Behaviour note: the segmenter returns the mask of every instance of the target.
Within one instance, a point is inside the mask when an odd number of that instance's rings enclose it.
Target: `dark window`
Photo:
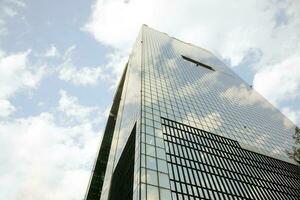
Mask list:
[[[109,195],[109,200],[126,200],[133,199],[133,192],[134,170],[134,159],[135,147],[136,127],[135,125],[128,139],[120,158],[112,176],[112,178]]]
[[[195,60],[182,55],[182,58],[195,64],[197,65],[195,66],[201,66],[210,70],[215,71],[213,68],[205,64],[199,62]]]

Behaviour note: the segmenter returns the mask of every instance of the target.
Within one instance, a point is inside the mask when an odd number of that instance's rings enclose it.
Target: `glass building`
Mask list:
[[[261,200],[270,199],[287,199],[296,200],[300,199],[300,168],[298,164],[288,157],[287,152],[292,150],[294,143],[293,137],[296,126],[272,105],[210,52],[201,48],[177,39],[143,25],[130,56],[117,90],[112,106],[86,195],[85,199],[118,200],[128,199],[141,200],[187,200],[214,199],[218,200],[255,199]]]

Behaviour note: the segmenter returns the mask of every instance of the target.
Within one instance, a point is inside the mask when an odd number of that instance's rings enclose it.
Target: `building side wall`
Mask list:
[[[286,150],[290,150],[293,143],[293,137],[295,125],[283,115],[265,99],[214,56],[210,52],[170,37],[166,34],[153,30],[147,26],[143,26],[143,40],[142,91],[141,150],[141,177],[140,200],[156,199],[171,200],[170,171],[167,165],[165,140],[162,130],[161,119],[164,118],[185,124],[236,141],[244,146],[255,147],[258,151],[270,156],[291,162],[286,154]],[[214,71],[183,59],[182,55],[212,67]]]
[[[209,52],[193,45],[185,43],[145,26],[145,51],[144,55],[145,63],[145,75],[143,80],[147,88],[143,97],[146,101],[151,103],[149,107],[158,106],[160,116],[173,119],[180,122],[185,122],[190,125],[230,138],[254,147],[259,148],[270,153],[286,157],[286,150],[290,150],[293,143],[293,135],[295,131],[295,125],[264,98],[214,56]],[[210,70],[192,63],[183,59],[182,55],[186,56],[213,67],[215,71]]]
[[[264,154],[292,162],[286,155],[286,150],[290,150],[293,143],[294,125],[272,105],[208,51],[168,36],[168,35],[154,30],[144,25],[137,39],[130,57],[118,114],[103,186],[101,200],[108,200],[111,178],[121,156],[125,145],[134,126],[136,125],[135,154],[133,199],[138,200],[168,200],[175,199],[171,195],[179,191],[171,187],[174,182],[174,175],[170,170],[170,161],[167,156],[171,152],[168,146],[172,141],[165,142],[167,133],[163,133],[162,119],[166,119],[189,126],[236,141],[240,145],[247,148],[254,147]],[[198,62],[203,65],[194,64]],[[171,129],[169,134],[173,134]]]
[[[120,106],[117,117],[114,135],[111,148],[108,162],[102,191],[101,200],[107,200],[109,196],[109,192],[112,175],[116,166],[117,166],[119,160],[125,145],[135,124],[137,124],[136,129],[137,133],[139,132],[140,110],[140,91],[141,77],[140,73],[141,59],[141,32],[137,39],[132,52],[129,59],[127,72],[120,104]],[[135,175],[134,180],[134,189],[138,187],[137,179]],[[136,137],[139,137],[139,134],[136,134]],[[138,153],[135,158],[139,157]],[[135,174],[137,173],[136,171],[135,169]]]

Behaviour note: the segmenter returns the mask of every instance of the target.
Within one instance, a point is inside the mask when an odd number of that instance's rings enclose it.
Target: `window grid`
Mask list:
[[[179,199],[201,199],[200,195],[212,195],[222,199],[242,199],[241,194],[246,199],[253,199],[253,193],[260,197],[265,185],[273,180],[277,183],[282,184],[272,172],[294,177],[295,175],[278,162],[261,158],[245,152],[240,152],[235,149],[240,147],[237,141],[263,149],[268,152],[280,153],[285,158],[285,151],[291,143],[291,129],[282,125],[282,115],[268,120],[267,116],[275,116],[279,113],[259,101],[249,105],[237,98],[232,98],[232,89],[237,89],[254,97],[266,101],[260,97],[241,80],[229,70],[222,69],[222,63],[216,63],[217,59],[201,50],[174,40],[163,34],[158,34],[150,29],[146,28],[148,30],[143,33],[143,64],[141,70],[142,86],[141,131],[142,129],[141,139],[142,150],[141,157],[142,176],[149,170],[154,170],[158,181],[159,172],[167,172],[159,170],[159,161],[171,161],[169,155],[158,154],[158,151],[166,153],[166,149],[172,148],[160,141],[166,135],[161,132],[161,117],[183,123],[190,126],[178,124],[178,128],[185,132],[195,131],[191,126],[231,139],[222,139],[210,134],[206,134],[202,150],[209,159],[205,164],[200,164],[191,160],[198,159],[194,149],[188,148],[189,145],[193,146],[196,142],[188,142],[189,138],[183,141],[177,139],[183,147],[176,150],[179,157],[172,157],[176,162],[181,164],[178,169],[170,167],[171,163],[167,164],[169,178],[173,179],[173,170],[177,170],[180,179],[189,183],[189,187],[178,181],[170,182],[170,188],[177,188],[183,194],[178,196]],[[156,188],[165,190],[166,194],[170,194],[169,188],[163,188],[145,176],[142,183],[145,190],[144,197],[148,200],[152,199],[152,195],[158,195],[160,199],[166,199]],[[186,55],[214,67],[214,72],[208,70],[201,67],[196,67],[183,59],[180,55]],[[197,187],[204,179],[196,180],[192,173],[199,173],[200,167],[203,172],[208,171],[205,176],[208,181],[213,180],[213,184],[208,183],[208,188],[202,188],[199,192]],[[266,175],[266,181],[252,174],[258,173],[252,168],[256,167],[267,172],[269,168],[275,168]],[[149,169],[146,165],[147,156],[156,160],[156,168]],[[151,150],[149,156],[146,151],[146,144],[156,146],[156,155]],[[238,172],[236,165],[242,165],[244,170],[250,170],[249,174],[244,175]],[[240,189],[228,187],[228,184],[239,185],[235,180],[240,180],[242,185]],[[254,188],[248,188],[246,183],[250,184],[256,181],[259,186],[253,185]],[[218,162],[219,157],[228,157],[223,164]],[[217,191],[227,191],[221,198]],[[172,193],[172,199],[177,200],[177,193]],[[224,179],[216,173],[228,177]],[[214,182],[224,182],[224,184],[214,184]],[[282,182],[283,185],[289,186],[289,183]],[[255,164],[259,161],[266,164]],[[280,198],[281,192],[276,195]],[[218,142],[213,143],[214,139]],[[208,148],[214,145],[216,147]],[[213,167],[214,164],[219,166]],[[182,168],[181,165],[187,166]]]
[[[198,129],[164,118],[162,120],[164,140],[166,147],[167,160],[170,173],[171,189],[173,196],[177,199],[238,199],[300,199],[299,188],[300,184],[299,175],[299,167],[279,160],[243,149],[239,146],[238,142]]]
[[[291,148],[293,129],[291,124],[287,125],[287,120],[284,120],[284,116],[275,109],[263,98],[234,74],[222,63],[211,54],[197,47],[190,45],[169,37],[165,34],[159,34],[147,26],[143,36],[144,52],[144,64],[142,68],[142,95],[146,106],[154,108],[163,117],[177,121],[184,122],[189,125],[233,139],[251,146],[257,147],[277,156],[287,157],[285,152]],[[182,58],[182,54],[188,56],[214,67],[215,71],[214,73],[205,69],[194,67]],[[240,97],[236,97],[235,92],[246,94],[245,97],[251,96],[253,101]],[[275,116],[271,118],[268,116]]]

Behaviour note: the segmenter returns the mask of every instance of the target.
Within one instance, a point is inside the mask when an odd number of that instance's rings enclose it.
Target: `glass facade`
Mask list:
[[[114,170],[122,156],[123,150],[135,123],[134,179],[132,189],[132,199],[150,200],[212,199],[299,199],[300,177],[300,168],[293,160],[289,159],[285,151],[292,150],[295,125],[259,94],[208,51],[171,37],[164,33],[159,32],[144,25],[141,30],[129,60],[117,117],[100,200],[110,199],[110,186]]]
[[[170,177],[173,199],[256,199],[300,199],[299,187],[300,183],[299,177],[300,173],[299,168],[292,164],[263,155],[241,148],[238,142],[195,128],[176,122],[166,119],[162,119],[163,131],[167,154],[167,160],[170,171]]]

